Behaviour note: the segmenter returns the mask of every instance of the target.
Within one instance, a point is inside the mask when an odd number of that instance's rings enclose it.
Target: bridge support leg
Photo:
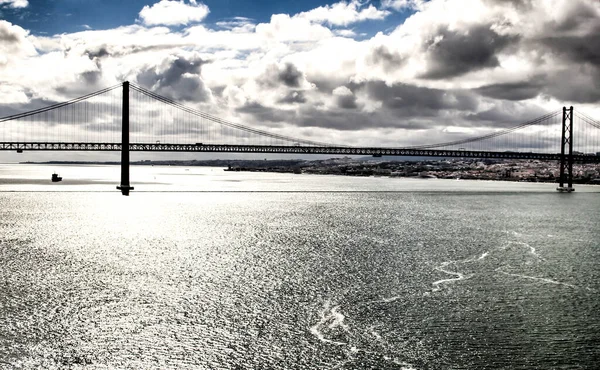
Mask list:
[[[561,144],[560,178],[559,186],[556,190],[563,192],[570,192],[574,191],[573,184],[573,107],[571,106],[567,111],[567,107],[563,107],[562,133]],[[565,154],[567,147],[568,144],[568,154]],[[566,181],[567,187],[564,186]]]
[[[121,182],[117,189],[121,191],[123,195],[128,196],[130,191],[135,189],[130,186],[129,166],[130,168],[129,153],[129,82],[127,81],[123,83],[122,112],[122,140],[121,163]]]

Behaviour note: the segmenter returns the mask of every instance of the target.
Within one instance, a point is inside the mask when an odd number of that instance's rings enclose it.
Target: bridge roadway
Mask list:
[[[284,146],[250,145],[210,144],[179,144],[157,143],[133,143],[129,145],[131,151],[136,152],[214,152],[237,153],[267,153],[290,154],[358,155],[387,156],[455,157],[462,158],[524,159],[560,160],[562,154],[556,153],[508,152],[459,150],[400,148],[356,147],[330,146]],[[20,152],[25,151],[121,151],[121,143],[87,143],[83,142],[75,143],[47,142],[0,142],[0,150],[7,150]],[[600,163],[600,156],[594,156],[578,154],[574,154],[573,159],[577,162]]]

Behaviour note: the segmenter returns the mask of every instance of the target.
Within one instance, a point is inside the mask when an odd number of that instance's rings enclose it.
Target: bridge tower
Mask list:
[[[573,184],[573,108],[572,106],[568,109],[563,107],[562,133],[561,144],[560,175],[560,183],[557,190],[563,192],[570,192],[574,191]],[[568,145],[568,155],[565,153]],[[565,182],[567,183],[567,187],[564,186]]]
[[[135,189],[130,186],[129,166],[130,168],[129,147],[129,82],[125,81],[122,86],[123,91],[122,94],[122,139],[121,162],[121,182],[117,189],[121,190],[123,195],[128,196],[130,191]]]

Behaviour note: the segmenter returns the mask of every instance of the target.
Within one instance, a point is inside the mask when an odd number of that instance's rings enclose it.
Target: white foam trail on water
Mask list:
[[[539,281],[539,282],[565,286],[575,289],[585,289],[589,291],[595,292],[595,290],[591,288],[587,287],[582,288],[578,286],[571,284],[554,280],[547,278],[531,276],[527,275],[510,273],[503,271],[497,268],[496,271],[508,276],[511,276],[530,280]]]
[[[459,271],[451,271],[446,268],[453,263],[454,265],[484,260],[495,250],[506,250],[507,246],[505,245],[485,252],[478,256],[473,256],[463,260],[458,260],[446,261],[433,268],[436,270],[456,277],[438,280],[432,283],[433,287],[432,292],[436,292],[441,290],[441,284],[452,283],[463,280],[467,280],[476,274],[466,274]],[[537,259],[542,261],[545,259],[537,252],[536,248],[527,243],[518,241],[509,241],[508,245],[514,244],[528,249],[528,253],[532,255]],[[515,231],[508,232],[506,233],[511,233],[515,236],[520,237],[523,235]]]
[[[376,304],[387,303],[391,303],[402,298],[402,296],[394,296],[392,297],[385,297],[380,299],[368,301],[364,302],[364,304]]]
[[[331,310],[331,317],[333,318],[333,322],[329,325],[329,328],[332,329],[336,327],[341,327],[344,331],[349,332],[349,330],[348,326],[344,322],[345,317],[340,311],[339,313],[340,307],[339,305],[334,307]]]
[[[375,338],[377,340],[381,342],[383,342],[383,338],[381,336],[375,329],[376,326],[370,326],[368,329],[368,334],[369,334]]]
[[[528,249],[529,249],[529,253],[541,260],[543,260],[543,259],[539,253],[537,252],[536,248],[527,243],[523,242],[515,241],[511,241],[510,244],[516,244],[524,247]]]
[[[457,271],[450,271],[445,268],[449,265],[453,263],[456,267],[456,264],[467,263],[471,262],[484,260],[490,253],[490,251],[486,251],[477,257],[473,256],[463,260],[454,261],[456,260],[441,262],[443,263],[433,268],[436,270],[447,274],[456,276],[455,278],[451,278],[443,279],[436,281],[432,283],[433,287],[432,292],[436,292],[441,290],[440,285],[447,283],[451,283],[472,278],[476,274],[465,274],[461,272]]]
[[[330,369],[332,369],[332,370],[341,368],[343,366],[351,361],[350,359],[345,359],[347,360],[342,361]]]
[[[405,362],[394,359],[392,362],[397,365],[401,366],[401,370],[417,370],[413,365]]]
[[[449,265],[458,263],[456,261],[447,261],[442,263],[434,268],[436,270],[447,274],[457,276],[453,278],[442,279],[434,282],[431,284],[435,287],[431,290],[434,292],[441,290],[440,285],[447,283],[453,283],[459,281],[469,279],[474,275],[466,275],[460,272],[450,271],[445,268]],[[460,261],[458,262],[470,262],[474,260],[471,258],[466,260]]]
[[[511,235],[517,237],[521,237],[522,235],[522,233],[517,232],[513,230],[504,230],[504,231],[507,235]]]
[[[338,345],[347,345],[347,343],[343,342],[336,341],[326,338],[320,329],[329,322],[331,323],[327,326],[331,329],[335,329],[337,327],[341,327],[345,332],[349,332],[349,328],[344,322],[345,317],[340,311],[340,306],[338,305],[332,308],[331,307],[331,301],[327,300],[325,303],[323,308],[320,312],[321,317],[319,321],[314,325],[310,327],[310,332],[315,336],[322,342],[327,343]]]
[[[334,329],[339,327],[350,335],[350,328],[345,322],[346,317],[342,314],[340,305],[332,306],[331,299],[324,302],[323,308],[320,312],[320,320],[314,325],[310,327],[310,332],[322,342],[342,346],[347,346],[345,353],[347,358],[339,362],[330,369],[338,369],[353,361],[356,354],[360,352],[380,356],[381,352],[372,352],[355,346],[348,343],[333,340],[326,338],[325,334],[320,331],[326,324],[329,329]],[[395,365],[400,365],[402,370],[418,370],[414,365],[385,355],[382,357],[387,361],[392,361]],[[376,325],[371,325],[365,332],[374,337],[381,345],[385,345],[385,341],[379,333],[375,329]],[[379,303],[386,303],[394,301],[401,297],[386,298],[376,301],[363,302],[362,304]]]

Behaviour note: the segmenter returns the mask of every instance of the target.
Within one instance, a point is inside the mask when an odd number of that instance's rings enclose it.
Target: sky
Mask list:
[[[111,0],[0,0],[0,116],[63,101],[128,80],[189,106],[238,123],[291,136],[349,145],[397,147],[417,143],[446,141],[457,134],[476,134],[507,127],[571,105],[595,117],[600,117],[600,0],[347,0],[342,1],[296,0],[282,1],[206,0],[115,1]]]

